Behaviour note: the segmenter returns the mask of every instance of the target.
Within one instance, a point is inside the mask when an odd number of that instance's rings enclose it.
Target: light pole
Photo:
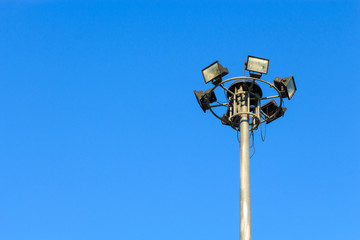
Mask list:
[[[251,240],[251,213],[250,190],[250,159],[249,136],[250,131],[256,130],[260,124],[266,123],[267,124],[283,116],[286,110],[283,106],[283,98],[287,97],[290,101],[296,90],[295,80],[293,76],[285,78],[276,77],[273,84],[261,79],[262,74],[267,74],[269,63],[268,59],[249,56],[244,68],[249,72],[250,77],[238,77],[222,80],[222,77],[228,74],[228,70],[221,65],[217,61],[202,70],[203,76],[206,84],[212,82],[215,86],[205,91],[194,91],[195,95],[200,106],[205,113],[208,109],[216,117],[221,120],[222,124],[230,126],[235,130],[240,132],[240,235],[240,240]],[[276,91],[277,95],[264,97],[259,83],[268,85]],[[225,103],[219,103],[215,94],[215,90],[221,88],[226,92]],[[221,117],[214,110],[223,107],[227,107],[226,111]],[[268,103],[262,104],[262,100],[268,100],[271,99]],[[227,83],[232,83],[228,87]],[[279,105],[275,100],[278,99]]]
[[[240,184],[240,233],[241,239],[251,239],[251,212],[250,189],[250,160],[249,137],[249,129],[248,114],[241,114],[240,121]],[[247,103],[249,101],[248,97],[249,93],[240,93],[244,91],[241,86],[238,92],[240,95],[240,113],[248,112]]]

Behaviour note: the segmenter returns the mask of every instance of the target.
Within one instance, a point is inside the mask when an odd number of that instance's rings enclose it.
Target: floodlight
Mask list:
[[[229,116],[225,114],[221,117],[221,123],[224,125],[230,125]]]
[[[221,78],[229,73],[227,68],[225,68],[217,61],[215,61],[215,62],[202,70],[202,73],[206,84],[211,81],[213,81],[214,84],[221,82]]]
[[[278,106],[275,100],[272,100],[266,103],[261,106],[261,110],[268,116],[269,116],[273,115],[276,111],[278,107]]]
[[[277,77],[274,79],[274,83],[276,87],[279,91],[280,90],[281,97],[286,97],[290,100],[293,96],[296,90],[297,90],[294,79],[293,75],[289,76],[291,77],[281,78]]]
[[[267,74],[268,72],[269,63],[269,59],[266,59],[252,56],[248,56],[245,70],[250,71],[257,72],[263,74]]]
[[[261,109],[269,118],[266,119],[266,124],[270,123],[271,122],[284,115],[284,114],[287,109],[283,107],[281,107],[281,108],[275,116],[272,116],[277,110],[279,108],[275,100],[272,100],[268,102],[261,106]]]
[[[211,87],[209,90],[208,88],[205,92],[205,94],[207,98],[209,101],[209,103],[212,103],[217,101],[217,99],[214,91],[210,91],[213,89]]]
[[[230,105],[229,105],[226,112],[221,118],[221,123],[224,125],[230,125],[230,119],[229,121],[230,111]]]
[[[207,95],[202,91],[198,91],[194,90],[195,95],[198,103],[204,112],[205,113],[207,109],[210,109],[209,101]]]

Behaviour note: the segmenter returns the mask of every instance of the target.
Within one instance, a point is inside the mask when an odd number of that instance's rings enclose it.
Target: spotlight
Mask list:
[[[207,109],[210,109],[209,100],[206,94],[202,91],[198,91],[194,90],[195,95],[198,103],[204,112],[205,113]]]
[[[295,83],[293,75],[289,76],[291,77],[281,78],[277,77],[274,79],[274,83],[277,89],[278,88],[280,91],[282,99],[283,97],[287,97],[290,100],[293,96],[297,89]]]
[[[228,74],[229,73],[228,69],[223,67],[218,61],[215,61],[215,62],[202,70],[202,73],[206,84],[211,81],[213,81],[213,84],[217,84],[220,82],[221,82],[222,77]]]
[[[230,107],[229,105],[226,112],[221,118],[221,123],[224,125],[229,125],[230,127],[230,122],[229,118],[230,114]]]
[[[251,71],[263,74],[267,74],[268,72],[269,63],[269,59],[266,59],[252,56],[248,56],[246,64],[246,68],[245,68],[247,71]],[[260,74],[259,76],[261,76]]]
[[[207,97],[210,103],[216,102],[217,100],[216,96],[214,91],[211,92],[212,88],[211,88],[205,91],[206,98]]]
[[[230,125],[229,116],[225,114],[221,117],[221,123],[224,125]]]
[[[266,119],[266,122],[267,124],[271,122],[284,115],[284,114],[287,109],[283,107],[280,109],[278,113],[274,116],[272,116],[277,110],[279,108],[275,100],[272,100],[268,102],[261,106],[261,110],[268,116],[270,117]]]

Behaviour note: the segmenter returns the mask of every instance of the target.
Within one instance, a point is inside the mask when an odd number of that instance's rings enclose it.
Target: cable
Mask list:
[[[250,157],[250,159],[254,156],[256,149],[255,151],[254,137],[254,133],[252,130],[249,134],[249,136],[251,139],[251,145],[249,147],[249,151],[252,147],[254,149],[253,153]],[[237,137],[239,144],[240,142],[239,135],[240,131],[237,131]]]
[[[254,151],[253,152],[253,153],[250,157],[250,159],[254,156],[255,152],[255,146],[253,146]]]
[[[249,134],[250,141],[251,140],[252,140],[251,143],[250,148],[252,148],[254,144],[254,138],[253,140],[254,136],[253,132],[252,130]],[[251,139],[251,138],[252,138],[252,139]]]
[[[223,89],[225,97],[225,99],[228,99],[227,94],[225,89]]]
[[[246,67],[246,61],[244,57],[244,77],[246,73],[246,69],[245,71]]]
[[[266,123],[265,125],[265,129],[264,140],[265,142],[267,129],[266,127]]]
[[[252,137],[252,145],[255,149],[254,138],[254,133],[255,132],[251,131]]]
[[[256,149],[255,151],[254,137],[254,133],[255,132],[251,131],[250,136],[252,136],[252,142],[251,146],[254,150],[252,156],[251,154],[250,159],[254,156]]]
[[[262,124],[260,124],[261,128],[260,127],[261,132],[261,136],[263,143],[265,141],[266,135],[266,123],[265,126],[265,132],[263,137],[262,130]]]

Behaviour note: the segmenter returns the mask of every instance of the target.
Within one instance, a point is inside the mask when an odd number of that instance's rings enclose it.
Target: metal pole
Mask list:
[[[241,114],[240,123],[240,240],[251,240],[251,222],[250,199],[250,171],[249,138],[249,118],[247,114]],[[250,101],[248,93],[241,93],[240,106],[240,112],[248,112],[247,101]]]

